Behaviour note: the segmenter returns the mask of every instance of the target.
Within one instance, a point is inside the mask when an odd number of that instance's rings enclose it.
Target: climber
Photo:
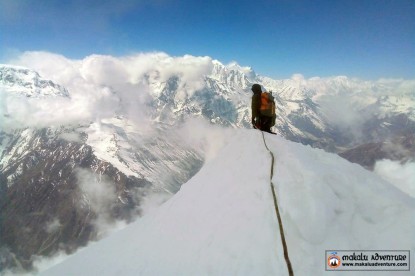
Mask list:
[[[252,124],[254,128],[271,133],[273,133],[270,128],[275,125],[276,114],[275,113],[275,103],[274,98],[270,93],[266,92],[262,92],[261,86],[258,84],[254,84],[251,89],[253,93],[251,106],[252,112]]]

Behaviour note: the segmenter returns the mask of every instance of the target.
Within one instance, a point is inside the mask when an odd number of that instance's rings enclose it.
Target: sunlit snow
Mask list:
[[[279,231],[270,188],[270,173],[271,159],[265,148],[260,131],[252,130],[236,130],[228,137],[224,146],[216,151],[197,174],[181,188],[179,192],[160,207],[122,230],[80,251],[59,264],[40,274],[42,275],[287,275],[287,268],[284,260]],[[415,245],[413,234],[415,227],[415,200],[376,175],[333,154],[288,141],[278,136],[266,134],[265,139],[276,159],[273,181],[275,185],[291,261],[295,275],[321,275],[325,273],[325,250],[394,250],[410,250],[414,253]],[[374,275],[370,271],[360,275]],[[410,275],[409,271],[398,275]],[[339,272],[326,272],[341,275]]]

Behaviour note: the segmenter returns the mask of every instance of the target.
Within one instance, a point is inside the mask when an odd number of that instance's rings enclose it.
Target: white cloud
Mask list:
[[[46,224],[45,228],[46,232],[50,234],[57,231],[58,230],[59,230],[62,225],[61,224],[58,218],[56,218]]]
[[[184,144],[190,147],[201,151],[202,154],[204,154],[204,159],[208,161],[212,160],[229,141],[234,134],[234,129],[227,128],[220,126],[211,124],[204,119],[200,118],[190,118],[177,130],[177,134],[182,140]]]
[[[124,115],[139,124],[148,124],[148,116],[151,106],[152,97],[150,95],[155,93],[152,82],[162,83],[174,76],[179,76],[177,96],[178,100],[184,100],[204,85],[204,76],[210,73],[213,65],[210,57],[196,57],[188,55],[180,57],[171,57],[164,53],[143,53],[121,57],[94,55],[89,56],[81,60],[71,60],[60,55],[46,52],[25,52],[8,63],[18,65],[33,69],[43,77],[63,86],[69,91],[71,98],[67,99],[57,97],[37,99],[27,98],[19,98],[4,91],[0,94],[2,98],[1,113],[9,115],[2,124],[4,128],[8,126],[30,126],[43,127],[52,125],[86,123],[112,117],[116,114]]]
[[[391,110],[397,110],[403,113],[410,114],[415,99],[412,92],[415,88],[415,81],[411,80],[397,79],[381,79],[377,81],[367,81],[354,78],[349,78],[345,76],[339,76],[328,78],[313,78],[305,80],[299,80],[307,90],[312,91],[312,98],[320,107],[328,122],[335,126],[348,131],[358,139],[362,138],[362,131],[365,123],[374,117],[378,117],[391,115]],[[383,102],[381,106],[377,103],[382,96],[387,96],[390,100]]]
[[[139,200],[141,200],[139,209],[142,215],[147,215],[152,213],[158,209],[162,204],[172,197],[172,194],[164,192],[165,191],[153,191],[155,192],[150,192],[144,197]]]
[[[83,200],[88,204],[97,216],[93,223],[96,227],[99,235],[105,234],[112,228],[115,221],[111,218],[111,212],[112,208],[117,201],[117,194],[115,188],[115,184],[110,181],[104,176],[100,174],[94,174],[87,170],[78,168],[76,173],[77,179],[77,183],[82,193],[81,198]]]
[[[122,85],[129,82],[129,76],[126,67],[120,59],[110,56],[91,55],[85,58],[81,63],[79,70],[82,77],[88,82],[97,85],[103,85],[111,87],[117,87],[117,85]]]
[[[2,119],[0,123],[3,128],[14,126],[44,126],[64,124],[75,124],[95,122],[118,115],[123,115],[141,127],[145,128],[149,125],[153,101],[160,91],[160,83],[164,83],[174,76],[178,76],[177,93],[174,101],[184,101],[204,86],[204,77],[212,72],[214,61],[209,57],[197,57],[189,55],[178,57],[173,57],[161,52],[140,53],[119,57],[100,55],[92,55],[80,60],[72,60],[60,55],[46,52],[25,52],[9,62],[10,63],[31,68],[40,73],[42,77],[49,79],[67,88],[71,95],[71,99],[58,98],[37,100],[33,99],[18,99],[6,93],[0,93],[1,101],[0,108]],[[320,106],[322,112],[333,125],[346,129],[359,138],[365,120],[362,116],[371,117],[377,110],[372,110],[363,114],[358,111],[377,101],[379,95],[408,95],[415,88],[415,81],[398,79],[392,80],[383,79],[372,82],[344,77],[305,79],[302,74],[296,74],[288,81],[300,91],[307,91]],[[8,113],[8,117],[3,116]]]
[[[82,141],[80,134],[76,132],[69,132],[67,133],[63,133],[59,135],[60,138],[65,140],[69,142],[76,142],[81,143]]]
[[[374,168],[374,172],[407,194],[414,198],[415,198],[415,162],[409,162],[401,165],[399,161],[381,160],[376,163]]]
[[[298,74],[293,74],[291,78],[293,80],[299,82],[304,82],[305,80],[304,76],[302,74],[296,73]]]
[[[34,267],[33,274],[44,271],[45,270],[58,264],[62,262],[70,256],[66,254],[63,250],[62,250],[50,257],[46,257],[36,256],[33,257],[34,261],[33,266]],[[13,275],[15,274],[10,274]]]
[[[25,127],[44,127],[77,123],[88,121],[92,116],[92,111],[87,101],[75,97],[71,99],[59,97],[57,98],[43,98],[41,99],[22,97],[0,91],[2,103],[0,110],[2,118],[0,125],[4,130]]]

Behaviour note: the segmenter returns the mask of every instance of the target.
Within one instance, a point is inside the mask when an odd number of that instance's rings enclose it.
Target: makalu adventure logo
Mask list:
[[[410,250],[325,250],[326,267],[326,271],[399,271],[410,271]]]
[[[337,256],[337,252],[331,252],[327,260],[328,266],[329,267],[333,269],[338,268],[340,266],[341,262],[341,260],[339,256]]]

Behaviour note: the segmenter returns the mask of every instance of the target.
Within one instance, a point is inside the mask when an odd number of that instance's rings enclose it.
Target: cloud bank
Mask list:
[[[393,112],[397,112],[405,114],[415,120],[415,80],[395,79],[381,79],[373,81],[369,81],[341,76],[326,78],[315,77],[307,79],[300,74],[296,74],[289,80],[291,87],[295,88],[298,94],[302,94],[303,98],[310,97],[314,102],[318,104],[321,111],[328,123],[344,131],[350,132],[358,141],[362,141],[364,130],[368,126],[364,124],[375,118],[382,118],[394,116]]]
[[[95,122],[118,115],[125,116],[139,124],[148,124],[151,109],[152,95],[158,94],[157,88],[158,84],[168,81],[173,75],[179,79],[176,98],[184,100],[204,85],[204,76],[209,74],[212,69],[212,60],[208,57],[195,57],[187,55],[182,57],[171,57],[164,53],[155,53],[139,54],[118,58],[110,56],[91,55],[81,60],[70,60],[60,55],[44,52],[26,52],[8,63],[33,69],[43,77],[63,86],[70,92],[70,98],[54,97],[40,99],[19,97],[4,91],[0,91],[1,102],[0,107],[0,113],[3,118],[1,125],[2,129],[11,129],[19,127],[44,127],[56,125],[79,124]]]
[[[70,92],[70,98],[55,97],[38,99],[18,97],[0,90],[0,127],[5,130],[20,127],[44,127],[56,125],[79,124],[88,124],[119,115],[126,117],[140,127],[148,126],[154,114],[154,105],[163,88],[162,83],[166,83],[173,77],[177,77],[175,101],[183,103],[197,91],[205,87],[205,77],[211,75],[216,61],[209,57],[197,57],[189,55],[173,57],[161,52],[140,53],[119,57],[103,55],[91,55],[79,60],[69,59],[61,55],[45,52],[25,52],[8,62],[11,64],[23,66],[39,72],[41,76],[65,87]],[[296,100],[289,97],[304,94],[303,98],[310,97],[317,103],[328,121],[334,126],[349,130],[359,137],[365,120],[376,114],[381,114],[382,110],[370,107],[383,97],[391,99],[390,103],[400,105],[399,109],[404,112],[414,112],[410,105],[415,104],[415,96],[407,104],[401,99],[409,99],[415,88],[415,80],[391,79],[383,79],[376,81],[367,81],[348,78],[344,76],[325,78],[316,77],[307,79],[300,74],[294,74],[290,80],[271,81],[275,87],[282,83],[289,86],[291,92],[283,96],[283,100]],[[247,68],[231,63],[229,68]],[[249,111],[249,96],[244,103]],[[235,106],[241,104],[234,102]]]

